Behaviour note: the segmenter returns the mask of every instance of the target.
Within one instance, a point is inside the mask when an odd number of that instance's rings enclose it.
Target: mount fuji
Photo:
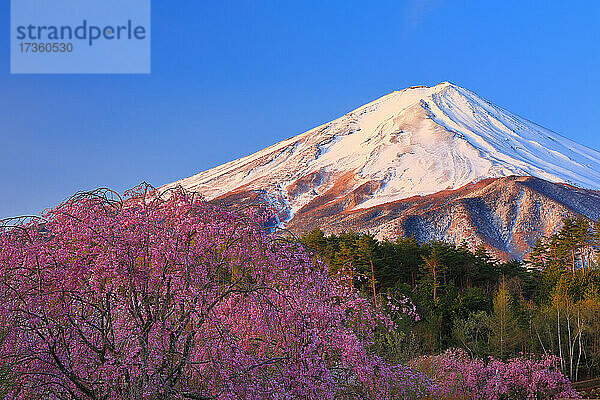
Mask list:
[[[355,230],[374,234],[379,238],[411,235],[421,241],[443,240],[475,246],[483,245],[500,258],[522,257],[539,236],[549,234],[558,228],[563,217],[581,215],[591,219],[600,218],[600,152],[588,148],[499,107],[468,90],[446,81],[433,87],[417,86],[393,92],[354,110],[331,122],[247,156],[161,187],[165,189],[180,185],[189,190],[201,193],[206,199],[238,203],[260,198],[279,209],[279,224],[297,232],[316,227],[325,227],[325,231]]]

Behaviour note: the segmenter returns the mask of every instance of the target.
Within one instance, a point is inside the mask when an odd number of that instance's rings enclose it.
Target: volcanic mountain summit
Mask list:
[[[600,215],[600,153],[570,140],[490,103],[473,92],[448,82],[431,87],[419,86],[393,92],[344,115],[337,119],[248,156],[219,166],[163,187],[179,185],[202,194],[209,200],[245,201],[261,192],[263,200],[277,204],[281,212],[281,223],[296,231],[325,225],[334,230],[370,231],[380,237],[411,235],[423,241],[436,239],[465,242],[473,246],[483,244],[503,258],[522,256],[537,238],[558,228],[562,217],[579,214],[596,220]],[[478,206],[455,209],[462,200],[478,198],[493,181],[498,196],[495,203],[489,203],[496,196],[486,193]],[[518,224],[525,216],[528,228]]]

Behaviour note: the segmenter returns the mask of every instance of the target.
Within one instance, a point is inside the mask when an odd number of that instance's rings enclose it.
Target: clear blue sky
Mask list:
[[[124,190],[144,180],[158,186],[245,155],[330,120],[391,91],[418,84],[432,85],[448,80],[472,90],[507,109],[588,146],[600,150],[600,136],[597,122],[600,108],[600,3],[591,1],[452,1],[448,0],[374,1],[182,1],[152,0],[152,75],[9,75],[9,0],[1,4],[4,27],[0,73],[0,217],[36,213],[61,201],[75,191],[103,186]]]

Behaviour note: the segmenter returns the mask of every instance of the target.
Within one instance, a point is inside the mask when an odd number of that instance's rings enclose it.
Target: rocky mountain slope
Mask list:
[[[590,218],[598,218],[600,205],[600,153],[572,141],[492,104],[474,93],[446,82],[433,87],[414,87],[391,93],[335,120],[248,156],[167,185],[163,189],[179,185],[202,194],[208,199],[246,201],[257,196],[280,210],[280,224],[297,231],[325,225],[329,231],[352,229],[371,232],[383,237],[412,234],[420,240],[442,239],[457,242],[484,243],[496,253],[506,256],[521,256],[540,234],[546,234],[556,229],[562,216],[581,213]]]

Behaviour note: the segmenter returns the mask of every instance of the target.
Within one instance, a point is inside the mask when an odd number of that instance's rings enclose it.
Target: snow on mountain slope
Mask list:
[[[332,201],[338,196],[356,193],[351,209],[363,209],[419,195],[426,195],[449,189],[457,189],[469,183],[488,178],[516,175],[528,175],[554,182],[562,182],[593,189],[600,189],[600,153],[572,141],[492,104],[470,91],[445,81],[434,87],[413,87],[388,94],[333,121],[276,144],[249,156],[230,162],[168,185],[164,189],[180,184],[187,189],[200,192],[209,200],[234,192],[264,190],[288,208],[291,217],[303,207],[322,196]]]
[[[455,190],[447,190],[425,196],[413,197],[369,208],[346,211],[347,197],[319,203],[315,201],[305,207],[286,223],[286,229],[299,235],[317,227],[328,234],[349,230],[371,234],[380,239],[394,239],[400,237],[412,237],[422,243],[439,240],[460,245],[464,244],[473,251],[482,245],[497,258],[505,260],[522,258],[542,235],[548,237],[561,227],[563,218],[583,217],[595,221],[600,217],[600,192],[551,182],[533,177],[512,176],[484,179]],[[243,194],[222,200],[227,204],[244,206],[254,201],[250,195],[243,204]]]

